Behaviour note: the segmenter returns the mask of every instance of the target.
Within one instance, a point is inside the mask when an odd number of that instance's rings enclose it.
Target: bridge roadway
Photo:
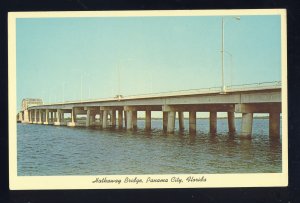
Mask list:
[[[77,101],[51,104],[47,104],[29,107],[19,113],[19,119],[25,123],[48,124],[74,126],[80,125],[76,115],[86,115],[85,127],[98,125],[102,128],[115,127],[123,128],[123,124],[129,130],[137,128],[137,111],[145,111],[145,126],[146,130],[151,130],[151,111],[161,111],[163,119],[163,129],[169,133],[174,133],[176,112],[178,112],[179,129],[184,130],[184,116],[183,112],[189,112],[189,130],[190,134],[196,133],[196,112],[209,112],[210,133],[216,133],[217,127],[217,112],[227,112],[228,124],[228,129],[230,133],[235,133],[235,113],[242,113],[241,136],[251,136],[252,132],[253,113],[269,113],[269,135],[273,137],[280,137],[281,94],[281,85],[273,85],[269,86],[264,86],[237,88],[228,89],[225,93],[221,93],[219,89],[208,89],[184,91],[155,94],[133,96],[83,101]],[[64,117],[64,113],[71,113],[71,119],[68,123]],[[95,121],[98,114],[99,120]],[[115,115],[118,111],[118,116]]]

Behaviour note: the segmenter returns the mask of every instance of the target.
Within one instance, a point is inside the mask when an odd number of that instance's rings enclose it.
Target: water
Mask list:
[[[144,121],[138,120],[138,131],[114,130],[104,130],[78,127],[74,128],[61,126],[22,124],[17,124],[17,160],[19,176],[68,175],[105,175],[122,174],[126,175],[137,174],[184,174],[225,173],[266,173],[281,172],[282,165],[281,154],[281,139],[273,140],[268,137],[268,119],[256,119],[253,124],[253,134],[251,139],[243,139],[236,135],[232,136],[227,133],[227,119],[218,119],[218,134],[214,136],[209,134],[208,119],[197,119],[197,133],[193,136],[189,135],[188,130],[181,133],[177,129],[173,135],[167,135],[162,132],[162,120],[152,120],[152,131],[144,132]],[[241,120],[237,119],[235,124],[239,133]],[[188,128],[188,121],[185,119],[185,127]]]

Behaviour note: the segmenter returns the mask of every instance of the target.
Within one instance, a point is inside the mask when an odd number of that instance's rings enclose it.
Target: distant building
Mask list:
[[[28,123],[29,121],[28,108],[28,107],[40,105],[43,105],[43,103],[42,99],[38,99],[26,98],[28,99],[23,99],[22,102],[22,110],[18,113],[17,118],[17,122],[21,122]]]
[[[38,105],[42,105],[43,103],[42,99],[38,99],[26,98],[28,99],[23,99],[22,102],[22,111],[29,109],[27,108],[29,107]]]

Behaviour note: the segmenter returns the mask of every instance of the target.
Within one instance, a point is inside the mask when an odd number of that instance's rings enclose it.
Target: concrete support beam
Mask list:
[[[52,123],[53,122],[52,111],[49,111],[49,123]]]
[[[35,122],[34,121],[34,110],[32,110],[30,111],[31,119],[31,123]]]
[[[276,112],[274,113],[270,113],[269,116],[269,136],[272,138],[279,138],[280,136],[280,113]]]
[[[54,119],[55,112],[52,111],[51,114],[51,122],[55,123],[53,122],[55,122],[55,117]]]
[[[45,120],[44,124],[48,125],[49,123],[49,111],[47,108],[45,111]]]
[[[242,120],[241,135],[247,137],[247,136],[251,136],[252,132],[253,117],[253,113],[243,113],[242,116]]]
[[[116,110],[112,110],[111,113],[111,123],[112,127],[115,127],[116,125]]]
[[[38,112],[36,108],[34,111],[35,116],[34,114],[34,122],[32,123],[37,123],[38,121],[37,116],[37,112]]]
[[[31,111],[28,111],[28,122],[31,123]]]
[[[39,115],[39,119],[38,124],[42,124],[42,110],[39,109],[38,111]]]
[[[58,109],[56,110],[58,111],[54,112],[54,116],[56,119],[54,121],[54,125],[59,125],[57,126],[64,125],[68,125],[66,123],[62,121],[62,117],[63,111],[62,109]]]
[[[179,130],[182,131],[184,130],[184,116],[183,112],[179,111],[178,113],[179,125]]]
[[[168,112],[168,119],[167,132],[169,133],[173,133],[175,128],[175,119],[176,113],[175,111],[172,111]]]
[[[30,113],[30,117],[31,121],[29,122],[33,123],[34,121],[34,110],[31,110]]]
[[[61,111],[60,109],[57,109],[55,116],[56,118],[54,124],[55,125],[61,125],[61,120],[60,117],[61,119],[60,115]]]
[[[54,123],[57,122],[57,112],[53,112],[53,121]]]
[[[60,114],[60,120],[61,122],[65,122],[65,111],[63,110],[61,110],[59,116]],[[74,118],[76,124],[76,119],[75,108],[74,110],[75,117]],[[71,119],[73,114],[73,112],[72,114],[73,110],[72,109],[71,114]]]
[[[99,107],[84,107],[83,110],[84,110],[87,111],[85,110],[98,111],[99,109]]]
[[[242,104],[236,104],[235,107],[235,112],[238,113],[262,113],[279,112],[280,114],[281,110],[281,103],[279,102],[277,103],[260,103]]]
[[[22,123],[29,123],[29,115],[28,110],[24,110],[23,112],[23,116]]]
[[[123,110],[118,110],[118,126],[119,128],[123,128]]]
[[[192,134],[196,133],[196,112],[194,111],[190,111],[189,114],[189,132]]]
[[[151,131],[151,111],[147,110],[149,111],[145,111],[145,117],[146,115],[145,124],[145,129],[149,131],[150,129]]]
[[[217,129],[217,112],[210,112],[210,133],[216,133]]]
[[[132,123],[132,116],[133,118],[132,113],[133,115],[132,111],[126,111],[126,115],[127,125],[126,126],[127,130],[131,130],[133,126]]]
[[[96,124],[96,111],[91,111],[90,116],[90,126],[95,126]]]
[[[104,128],[104,129],[108,127],[108,110],[103,110],[102,124],[102,128]]]
[[[72,108],[71,117],[71,122],[69,122],[68,121],[67,126],[71,127],[75,127],[76,125],[76,119],[77,111],[76,113],[77,109],[74,107]],[[63,115],[64,113],[59,114],[61,115],[61,119],[63,119]]]
[[[128,112],[124,111],[124,122],[126,129],[127,127],[127,113]]]
[[[228,122],[228,127],[229,133],[234,133],[236,131],[235,124],[235,113],[233,112],[227,112]]]
[[[163,131],[167,131],[168,119],[168,112],[163,112]]]
[[[61,122],[61,110],[59,108],[57,111],[57,117],[56,115],[57,119],[57,122]]]
[[[20,122],[21,121],[23,120],[23,116],[21,115],[24,113],[20,112],[19,113],[18,117]]]
[[[99,120],[100,126],[102,129],[103,125],[103,110],[100,110],[99,113]]]
[[[132,127],[134,130],[137,129],[137,111],[132,111]]]
[[[163,105],[162,107],[162,111],[170,111],[187,112],[191,111],[200,112],[208,112],[212,111],[219,112],[234,112],[235,108],[234,104],[187,104],[183,105],[178,104],[174,105]]]
[[[86,127],[89,127],[91,123],[90,122],[91,116],[90,112],[91,114],[91,110],[88,109],[87,111],[86,120]]]
[[[130,111],[128,110],[137,111],[160,111],[162,110],[162,106],[160,105],[156,106],[158,105],[137,105],[133,106],[124,106],[124,111]]]

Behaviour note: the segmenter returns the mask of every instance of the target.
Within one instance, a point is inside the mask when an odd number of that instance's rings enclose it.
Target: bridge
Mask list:
[[[280,137],[281,93],[281,82],[272,83],[262,83],[238,86],[231,86],[227,87],[226,92],[220,92],[220,88],[210,88],[142,95],[129,96],[123,97],[120,95],[114,98],[56,103],[50,104],[37,104],[26,108],[19,112],[18,116],[18,120],[24,123],[51,125],[82,126],[78,119],[78,115],[86,115],[84,126],[99,126],[103,129],[113,127],[125,128],[131,130],[137,128],[137,111],[145,111],[145,130],[151,130],[151,111],[162,111],[162,120],[163,130],[169,133],[173,133],[175,128],[176,112],[178,113],[179,130],[184,130],[184,112],[189,112],[189,133],[192,134],[196,132],[196,112],[209,112],[209,117],[210,133],[216,133],[217,129],[217,112],[227,112],[228,126],[229,133],[233,133],[236,131],[235,122],[235,113],[242,113],[241,131],[238,135],[245,136],[251,136],[252,132],[253,116],[254,113],[269,113],[269,135],[272,137]],[[71,119],[67,120],[64,115],[67,113],[71,114]]]

